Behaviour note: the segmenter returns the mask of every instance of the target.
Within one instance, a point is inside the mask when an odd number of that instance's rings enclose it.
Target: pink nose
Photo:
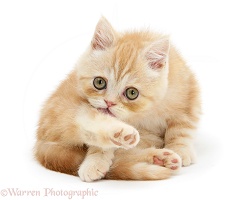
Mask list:
[[[110,101],[105,100],[106,104],[108,107],[112,107],[112,106],[116,105],[116,104]]]

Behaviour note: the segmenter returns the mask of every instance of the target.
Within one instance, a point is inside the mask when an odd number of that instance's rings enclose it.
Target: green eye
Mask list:
[[[133,87],[129,87],[131,88],[127,88],[125,92],[125,96],[130,100],[135,100],[139,95],[139,91],[135,88]]]
[[[100,77],[96,77],[93,81],[93,84],[96,89],[101,90],[106,89],[107,84],[104,78]]]

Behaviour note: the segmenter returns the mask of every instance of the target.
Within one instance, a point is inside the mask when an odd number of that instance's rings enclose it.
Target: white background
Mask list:
[[[204,1],[171,0],[126,1],[76,1],[43,1],[1,1],[0,1],[0,149],[0,199],[19,199],[20,197],[10,195],[8,191],[6,197],[2,198],[6,188],[19,188],[19,190],[33,190],[42,192],[40,197],[24,196],[24,199],[68,199],[68,196],[50,196],[44,197],[44,188],[51,188],[55,191],[84,190],[88,189],[98,191],[98,196],[84,198],[87,199],[128,199],[132,198],[179,199],[240,199],[241,158],[240,129],[241,99],[240,94],[241,80],[240,76],[241,56],[240,2],[234,0],[224,1]],[[73,68],[77,59],[85,49],[91,40],[95,26],[101,15],[105,16],[117,30],[137,29],[148,27],[154,30],[170,34],[173,42],[183,55],[195,73],[200,83],[202,92],[203,114],[195,143],[198,155],[198,163],[187,168],[183,168],[179,174],[167,180],[159,181],[110,181],[106,180],[92,183],[82,183],[79,178],[50,171],[42,167],[33,159],[32,150],[35,139],[35,133],[39,111],[43,102]],[[81,197],[73,197],[73,199],[81,199]]]

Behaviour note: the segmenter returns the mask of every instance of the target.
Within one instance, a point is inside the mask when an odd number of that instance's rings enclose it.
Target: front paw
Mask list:
[[[99,158],[87,158],[81,165],[79,169],[78,174],[81,180],[86,182],[90,182],[104,178],[106,174],[109,170],[112,163],[112,161],[107,159]]]
[[[121,147],[125,149],[129,149],[135,147],[138,143],[140,140],[139,132],[133,127],[129,125],[125,124],[123,125],[122,125],[118,128],[116,128],[110,136],[110,141],[117,147]]]

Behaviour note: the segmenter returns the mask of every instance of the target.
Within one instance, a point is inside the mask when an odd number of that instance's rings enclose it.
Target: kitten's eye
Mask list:
[[[139,91],[135,88],[133,87],[129,87],[131,88],[127,88],[125,92],[125,96],[130,100],[135,100],[139,95]]]
[[[93,84],[96,89],[101,90],[106,89],[107,84],[104,78],[100,77],[96,77],[93,81]]]

